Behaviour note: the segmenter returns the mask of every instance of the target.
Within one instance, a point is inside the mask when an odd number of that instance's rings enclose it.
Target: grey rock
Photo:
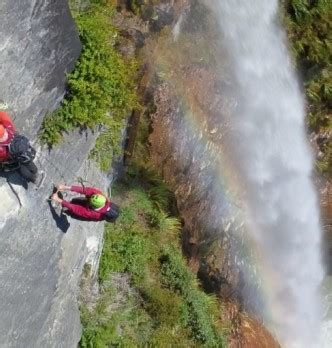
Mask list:
[[[45,113],[57,107],[64,93],[65,74],[72,69],[80,51],[81,47],[73,21],[70,14],[66,0],[53,1],[49,0],[20,0],[16,1],[2,0],[0,6],[0,98],[8,104],[14,116],[15,122],[20,129],[30,136],[35,137]]]
[[[38,146],[37,133],[45,114],[59,106],[60,101],[65,93],[65,76],[73,67],[81,48],[77,33],[68,8],[67,0],[0,0],[0,98],[9,105],[9,112],[13,117],[16,125],[19,130],[30,137],[38,151],[36,162],[39,168],[45,170],[46,178],[42,186],[37,191],[34,185],[29,184],[28,191],[23,188],[16,173],[9,176],[16,194],[9,187],[5,178],[0,177],[0,316],[0,347],[76,347],[81,335],[81,330],[77,300],[80,273],[85,262],[89,262],[96,270],[99,258],[103,227],[103,223],[88,223],[69,219],[70,227],[65,235],[58,227],[52,216],[47,199],[51,192],[53,183],[63,182],[72,183],[79,176],[104,189],[107,185],[107,179],[86,159],[90,149],[93,145],[97,134],[76,132],[66,135],[63,143],[51,152]],[[20,208],[18,197],[22,204]]]
[[[165,3],[161,3],[161,4],[154,6],[154,10],[153,15],[150,20],[150,30],[153,31],[157,32],[162,30],[165,26],[170,25],[173,23],[175,16],[174,9],[172,4]]]

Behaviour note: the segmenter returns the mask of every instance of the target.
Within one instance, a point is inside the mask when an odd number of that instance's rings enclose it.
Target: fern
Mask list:
[[[112,25],[111,20],[114,9],[112,5],[94,5],[76,16],[76,21],[83,48],[82,52],[73,72],[68,75],[68,91],[60,109],[44,119],[40,133],[41,141],[51,146],[59,142],[64,131],[69,131],[75,128],[94,128],[101,125],[112,130],[112,135],[114,139],[113,145],[116,146],[114,131],[119,130],[121,121],[132,109],[138,107],[135,80],[137,65],[136,61],[126,62],[122,56],[115,50],[114,46],[118,39],[118,32]]]

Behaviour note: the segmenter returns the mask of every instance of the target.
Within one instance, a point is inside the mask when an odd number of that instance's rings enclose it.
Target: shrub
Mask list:
[[[159,283],[153,284],[149,283],[141,290],[145,301],[145,305],[144,306],[147,311],[155,320],[155,326],[159,326],[161,325],[169,327],[182,325],[181,324],[185,315],[186,308],[182,298],[176,294],[172,291],[166,288],[162,288]]]
[[[149,347],[175,347],[179,348],[198,347],[199,345],[195,342],[189,339],[187,331],[180,327],[169,327],[162,325],[155,330],[152,335],[149,341]]]
[[[214,298],[207,295],[198,289],[196,280],[193,275],[186,266],[181,254],[175,247],[167,247],[161,259],[162,266],[161,267],[162,280],[164,285],[182,295],[186,302],[187,308],[187,318],[186,327],[191,330],[191,334],[194,339],[209,346],[218,347],[224,346],[224,342],[222,332],[217,332],[217,329],[214,324],[218,313],[212,309],[217,306]]]
[[[138,105],[135,89],[135,73],[137,69],[136,61],[126,62],[114,47],[118,37],[118,32],[112,25],[111,20],[114,8],[110,5],[92,5],[85,12],[77,14],[76,21],[83,48],[82,52],[73,72],[68,75],[68,88],[66,96],[60,108],[44,119],[40,134],[41,142],[53,145],[60,141],[62,133],[77,128],[93,128],[99,125],[105,126],[108,132],[108,140],[113,146],[119,143],[119,131],[122,127],[122,120],[127,113]]]
[[[128,294],[124,299],[123,304],[116,304],[113,309],[114,299],[118,296],[124,296],[110,286],[101,296],[94,310],[90,310],[84,305],[81,306],[81,320],[83,328],[82,335],[79,345],[81,347],[86,347],[103,348],[107,346],[135,347],[138,345],[143,345],[147,343],[152,331],[152,324],[151,319],[147,313],[140,306],[139,300],[135,296]]]
[[[298,67],[303,77],[308,101],[308,122],[310,130],[317,132],[331,131],[332,79],[332,42],[331,38],[332,26],[332,2],[328,0],[288,0],[284,2],[284,19]],[[317,166],[320,171],[329,174],[332,168],[331,143],[326,144],[320,148],[324,155],[318,162]]]
[[[134,225],[131,227],[127,226],[127,228],[124,232],[123,225],[115,228],[111,225],[107,225],[105,229],[105,236],[103,252],[101,258],[99,270],[99,277],[102,282],[106,280],[110,272],[127,272],[131,274],[133,281],[137,284],[141,283],[145,276],[147,271],[147,265],[153,256],[154,254],[154,249],[150,240],[144,237],[144,235],[138,226]]]

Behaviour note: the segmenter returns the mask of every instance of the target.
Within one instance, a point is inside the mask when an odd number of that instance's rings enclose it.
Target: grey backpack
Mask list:
[[[28,138],[18,133],[15,133],[13,138],[10,144],[9,145],[9,151],[10,159],[13,160],[23,163],[29,162],[34,160],[36,153],[35,149],[31,146]]]

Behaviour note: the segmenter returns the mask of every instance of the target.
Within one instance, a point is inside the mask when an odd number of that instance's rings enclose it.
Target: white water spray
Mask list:
[[[311,154],[305,138],[304,103],[297,81],[292,69],[285,42],[285,37],[277,22],[278,5],[277,0],[205,0],[217,15],[224,37],[225,45],[233,65],[234,83],[236,87],[237,108],[232,116],[234,129],[234,149],[240,171],[245,185],[250,229],[261,253],[263,277],[267,292],[267,306],[272,327],[282,347],[311,348],[320,346],[318,340],[321,322],[319,288],[323,275],[320,252],[321,234],[319,223],[319,214],[313,185],[310,178],[313,165]]]

